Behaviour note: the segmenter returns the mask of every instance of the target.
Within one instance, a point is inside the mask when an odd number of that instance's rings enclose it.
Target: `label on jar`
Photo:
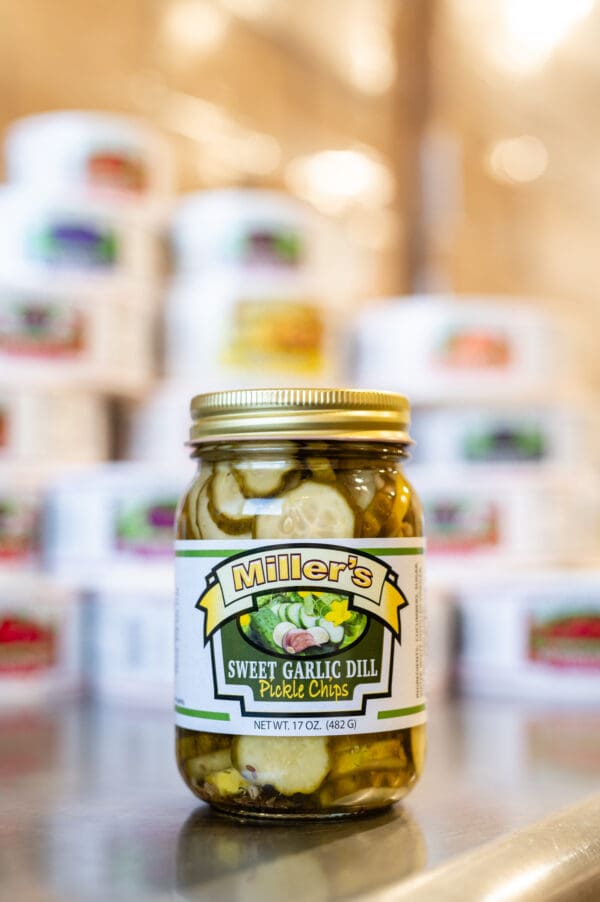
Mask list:
[[[424,624],[422,605],[423,538],[302,541],[206,541],[184,540],[176,542],[176,723],[191,730],[242,735],[328,735],[379,732],[417,725],[426,720],[423,682]]]

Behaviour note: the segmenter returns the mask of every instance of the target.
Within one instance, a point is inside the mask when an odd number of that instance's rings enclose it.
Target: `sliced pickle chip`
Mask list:
[[[252,538],[252,517],[242,517],[234,518],[220,512],[212,500],[212,484],[215,477],[213,475],[201,491],[198,497],[198,524],[203,539],[219,539],[234,536],[241,538]]]
[[[347,500],[337,488],[312,480],[307,480],[281,497],[281,508],[277,513],[257,515],[255,523],[255,537],[260,539],[275,538],[343,538],[353,537],[355,533],[355,514]]]
[[[240,519],[243,515],[244,504],[246,500],[231,469],[219,465],[211,481],[209,489],[209,497],[217,512],[232,519]]]
[[[231,737],[224,734],[212,734],[200,732],[188,731],[182,728],[177,728],[177,749],[179,760],[184,761],[196,757],[202,757],[216,751],[225,749],[229,752],[231,745]]]
[[[271,497],[280,493],[288,486],[290,479],[295,473],[296,466],[295,462],[250,462],[246,464],[236,464],[232,471],[241,492],[245,498],[260,498]]]
[[[192,486],[186,499],[185,508],[185,512],[190,534],[187,538],[202,539],[202,536],[198,522],[197,509],[198,497],[203,486],[198,479]]]
[[[232,753],[233,763],[243,778],[251,784],[263,786],[272,786],[282,794],[288,796],[296,793],[309,794],[318,789],[328,774],[330,767],[330,760],[327,741],[325,737],[276,737],[243,736],[234,738]]]
[[[196,735],[183,735],[178,738],[177,745],[177,753],[180,760],[185,761],[197,755],[196,739]]]
[[[186,537],[199,539],[203,539],[198,520],[198,505],[199,495],[212,474],[212,467],[203,463],[197,476],[191,486],[185,499],[184,512],[186,515],[191,535]]]
[[[390,515],[383,526],[383,534],[386,536],[394,536],[402,532],[403,521],[410,507],[412,494],[410,486],[402,480],[396,479],[396,486],[395,496]]]
[[[411,727],[411,738],[410,736],[412,758],[416,776],[418,777],[422,774],[425,762],[426,748],[426,729],[424,724]]]
[[[191,779],[201,782],[207,775],[215,771],[225,770],[231,767],[231,758],[230,749],[223,749],[188,759],[185,763],[185,769]]]
[[[390,517],[392,513],[396,494],[394,481],[386,477],[383,481],[382,486],[377,490],[371,502],[363,513],[361,533],[363,537],[369,538],[379,535],[383,526]]]
[[[379,487],[380,477],[371,470],[359,470],[353,472],[346,477],[344,481],[348,488],[352,499],[360,510],[365,511],[372,502]]]
[[[335,484],[336,480],[336,474],[330,462],[327,458],[322,458],[308,457],[306,460],[306,464],[315,480],[329,484]]]
[[[206,783],[209,788],[214,788],[218,795],[225,797],[237,795],[244,791],[249,785],[235,768],[231,767],[211,774],[206,779]]]
[[[392,738],[383,741],[358,744],[346,751],[341,752],[335,759],[332,770],[332,776],[336,777],[354,774],[359,771],[386,770],[406,770],[406,757],[400,739]]]

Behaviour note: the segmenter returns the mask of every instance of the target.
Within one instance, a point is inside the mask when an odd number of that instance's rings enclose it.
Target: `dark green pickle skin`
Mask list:
[[[200,755],[231,750],[235,736],[189,730],[176,726],[176,760],[182,779],[196,796],[224,813],[240,817],[291,819],[338,818],[380,812],[405,796],[418,781],[423,765],[425,742],[425,725],[383,732],[327,738],[332,769],[315,792],[284,795],[271,786],[254,787],[252,796],[243,787],[237,792],[221,792],[208,773],[199,778],[190,773],[189,762]],[[293,469],[283,481],[281,494],[309,479],[336,487],[355,512],[354,538],[423,537],[423,516],[421,503],[401,469],[408,456],[406,446],[336,442],[298,442],[218,444],[196,448],[193,455],[199,462],[198,473],[180,502],[177,513],[176,534],[178,539],[202,539],[197,522],[190,512],[189,502],[197,497],[201,462],[203,469],[202,483],[206,483],[206,467],[217,464],[235,467],[254,461],[267,464],[293,460]],[[392,746],[397,767],[391,767],[388,758],[386,768],[362,767],[349,775],[335,777],[337,763],[343,754],[377,751],[383,742]],[[367,507],[355,501],[352,487],[376,480],[379,487]],[[357,800],[338,805],[335,799],[354,796]],[[403,503],[394,504],[400,494]]]

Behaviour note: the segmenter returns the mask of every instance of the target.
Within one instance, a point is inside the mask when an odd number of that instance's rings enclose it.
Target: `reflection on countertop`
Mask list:
[[[0,898],[26,900],[99,900],[181,898],[264,900],[283,898],[290,902],[310,895],[311,900],[337,900],[390,886],[547,815],[596,791],[600,782],[600,713],[462,700],[438,704],[430,713],[430,752],[424,779],[405,803],[380,816],[353,821],[292,825],[239,822],[218,816],[195,800],[180,781],[173,759],[173,736],[171,714],[70,704],[48,710],[6,714],[0,717]]]
[[[372,888],[374,882],[381,886],[393,884],[422,869],[427,861],[423,834],[412,818],[399,806],[392,812],[376,817],[331,823],[311,822],[286,826],[281,823],[269,826],[257,822],[233,823],[207,813],[206,809],[198,809],[184,825],[179,835],[176,878],[178,889],[185,899],[216,898],[254,902],[282,898],[294,902],[306,899],[307,895],[316,902],[334,899],[344,899]]]
[[[286,826],[280,823],[268,826],[258,822],[237,823],[215,816],[200,808],[192,814],[179,833],[176,878],[177,890],[186,899],[223,899],[253,902],[282,898],[294,902],[309,898],[315,902],[336,899],[348,899],[352,894],[369,891],[375,882],[379,885],[391,885],[422,869],[427,861],[424,837],[416,823],[400,806],[394,811],[378,817],[329,823],[311,822]]]

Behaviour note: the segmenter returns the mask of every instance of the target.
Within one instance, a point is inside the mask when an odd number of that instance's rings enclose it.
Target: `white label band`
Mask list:
[[[336,540],[316,542],[244,541],[177,541],[176,546],[177,599],[176,614],[176,724],[191,730],[239,735],[332,735],[388,731],[425,722],[423,684],[422,539]]]

